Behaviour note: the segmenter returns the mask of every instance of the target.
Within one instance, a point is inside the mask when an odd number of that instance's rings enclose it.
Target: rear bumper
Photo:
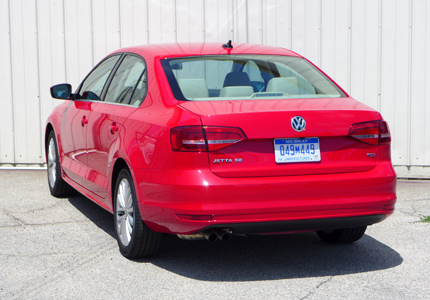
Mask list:
[[[219,224],[210,225],[200,231],[205,231],[211,229],[227,229],[233,233],[231,234],[256,234],[273,233],[288,232],[312,230],[324,230],[340,228],[350,228],[371,225],[382,221],[387,217],[384,215],[373,215],[371,216],[365,216],[341,218],[317,219],[269,222],[247,223],[237,223],[217,225]]]
[[[140,211],[144,221],[154,231],[179,234],[191,234],[211,228],[230,228],[235,233],[262,233],[354,227],[376,223],[381,221],[393,213],[396,200],[396,176],[390,162],[380,162],[373,169],[365,172],[317,175],[237,178],[222,178],[215,175],[209,170],[186,171],[162,170],[135,170]]]

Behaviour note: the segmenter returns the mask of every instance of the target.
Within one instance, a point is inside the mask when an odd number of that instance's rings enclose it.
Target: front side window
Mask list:
[[[120,55],[115,55],[106,59],[97,66],[87,77],[82,84],[80,89],[78,93],[78,99],[100,100],[101,94],[105,84],[112,70],[119,59]]]
[[[109,102],[125,104],[138,105],[141,103],[146,95],[146,78],[145,65],[143,60],[133,55],[127,55],[124,59],[114,75],[109,87],[105,96],[105,101]]]
[[[206,56],[166,59],[161,62],[173,92],[176,99],[183,100],[203,101],[208,100],[282,99],[303,98],[333,98],[346,96],[332,81],[306,60],[300,57],[272,55],[220,55],[218,56]]]

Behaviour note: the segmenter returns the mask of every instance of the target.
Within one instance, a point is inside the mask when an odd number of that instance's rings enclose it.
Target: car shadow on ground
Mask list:
[[[332,245],[322,242],[315,233],[262,236],[232,237],[231,241],[210,243],[206,241],[183,241],[171,236],[166,236],[159,255],[154,258],[144,260],[176,274],[198,280],[211,281],[253,281],[330,276],[368,272],[392,268],[401,264],[403,259],[396,251],[367,235],[357,242],[349,245]]]
[[[87,198],[81,195],[77,194],[72,197],[68,198],[69,203],[73,206],[86,217],[90,220],[97,226],[108,234],[113,238],[115,238],[115,234],[113,224],[113,215],[96,204]]]
[[[173,235],[165,235],[160,253],[155,257],[134,260],[135,263],[150,263],[168,271],[189,278],[205,281],[253,281],[332,276],[376,271],[393,268],[401,264],[403,260],[398,252],[368,235],[354,244],[340,245],[333,245],[322,242],[314,232],[296,234],[256,236],[233,236],[231,240],[226,242],[190,241],[184,241]],[[68,199],[71,204],[101,229],[114,238],[114,232],[111,214],[82,196],[77,196]]]

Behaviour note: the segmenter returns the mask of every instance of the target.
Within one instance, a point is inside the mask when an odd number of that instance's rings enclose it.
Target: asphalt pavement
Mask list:
[[[128,260],[120,254],[114,237],[112,215],[82,196],[78,195],[67,199],[58,199],[50,196],[45,171],[0,170],[0,299],[250,299],[428,299],[430,295],[430,223],[420,222],[420,216],[430,216],[430,180],[412,181],[398,180],[398,199],[395,214],[383,222],[369,227],[364,237],[356,243],[349,245],[329,245],[324,243],[313,233],[266,236],[234,237],[229,242],[183,241],[174,236],[167,236],[157,257],[146,259]]]

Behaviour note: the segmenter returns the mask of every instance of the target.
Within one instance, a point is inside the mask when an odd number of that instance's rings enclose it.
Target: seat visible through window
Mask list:
[[[183,79],[179,80],[179,85],[182,92],[185,98],[205,98],[209,97],[209,93],[207,85],[205,79]]]
[[[276,78],[272,78],[268,83],[266,90],[268,92],[277,92],[284,93],[292,95],[296,95],[300,94],[300,89],[298,81],[296,77],[278,77]]]
[[[231,72],[227,74],[224,81],[223,87],[236,86],[252,86],[251,83],[250,79],[247,73],[241,72]]]

